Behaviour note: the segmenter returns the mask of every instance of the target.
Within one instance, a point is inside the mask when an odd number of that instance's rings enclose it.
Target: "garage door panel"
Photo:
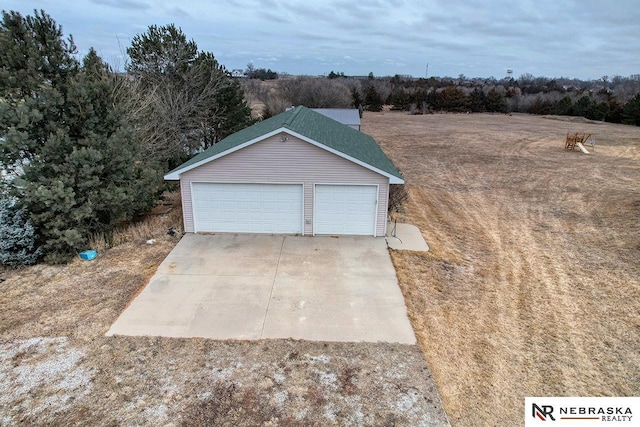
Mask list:
[[[314,234],[336,234],[371,235],[375,234],[375,224],[377,212],[377,199],[378,187],[370,185],[319,185],[315,185],[315,201]]]
[[[210,183],[193,183],[194,212],[196,231],[227,232],[282,233],[302,233],[302,206],[303,188],[301,184],[244,184]]]

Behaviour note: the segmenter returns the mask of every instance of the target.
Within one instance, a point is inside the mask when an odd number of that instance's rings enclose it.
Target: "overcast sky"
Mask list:
[[[333,70],[350,75],[365,75],[372,71],[377,76],[403,74],[424,77],[427,71],[429,76],[505,77],[507,69],[512,69],[515,78],[527,72],[536,76],[596,79],[604,76],[640,74],[640,0],[585,0],[575,1],[553,0],[289,0],[121,0],[2,0],[2,8],[32,15],[34,8],[43,9],[62,27],[65,35],[72,34],[81,54],[85,54],[92,45],[105,60],[121,68],[126,60],[126,49],[135,35],[144,32],[149,25],[175,24],[203,50],[211,51],[227,69],[245,69],[249,61],[256,67],[294,74],[323,75]]]

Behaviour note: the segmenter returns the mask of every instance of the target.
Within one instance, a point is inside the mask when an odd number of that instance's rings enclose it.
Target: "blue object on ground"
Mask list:
[[[88,250],[86,251],[80,252],[79,255],[82,259],[87,260],[91,260],[97,257],[97,251],[93,250]]]

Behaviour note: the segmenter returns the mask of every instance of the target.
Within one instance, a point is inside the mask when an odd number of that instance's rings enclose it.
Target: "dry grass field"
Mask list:
[[[410,196],[397,219],[418,225],[431,248],[430,253],[392,252],[414,329],[454,426],[522,426],[525,396],[640,396],[640,128],[586,121],[581,119],[519,115],[461,114],[413,116],[388,111],[364,114],[362,129],[376,138],[404,175]],[[593,132],[597,147],[592,155],[563,151],[566,132]]]

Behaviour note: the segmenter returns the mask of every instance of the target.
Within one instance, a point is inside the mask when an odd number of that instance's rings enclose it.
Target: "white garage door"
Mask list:
[[[302,233],[303,186],[295,184],[252,184],[208,183],[193,183],[193,194],[195,231],[206,232],[239,232],[262,233],[284,233],[289,234]]]
[[[314,212],[314,234],[374,235],[375,231],[377,208],[377,199],[378,187],[369,185],[315,185]]]

